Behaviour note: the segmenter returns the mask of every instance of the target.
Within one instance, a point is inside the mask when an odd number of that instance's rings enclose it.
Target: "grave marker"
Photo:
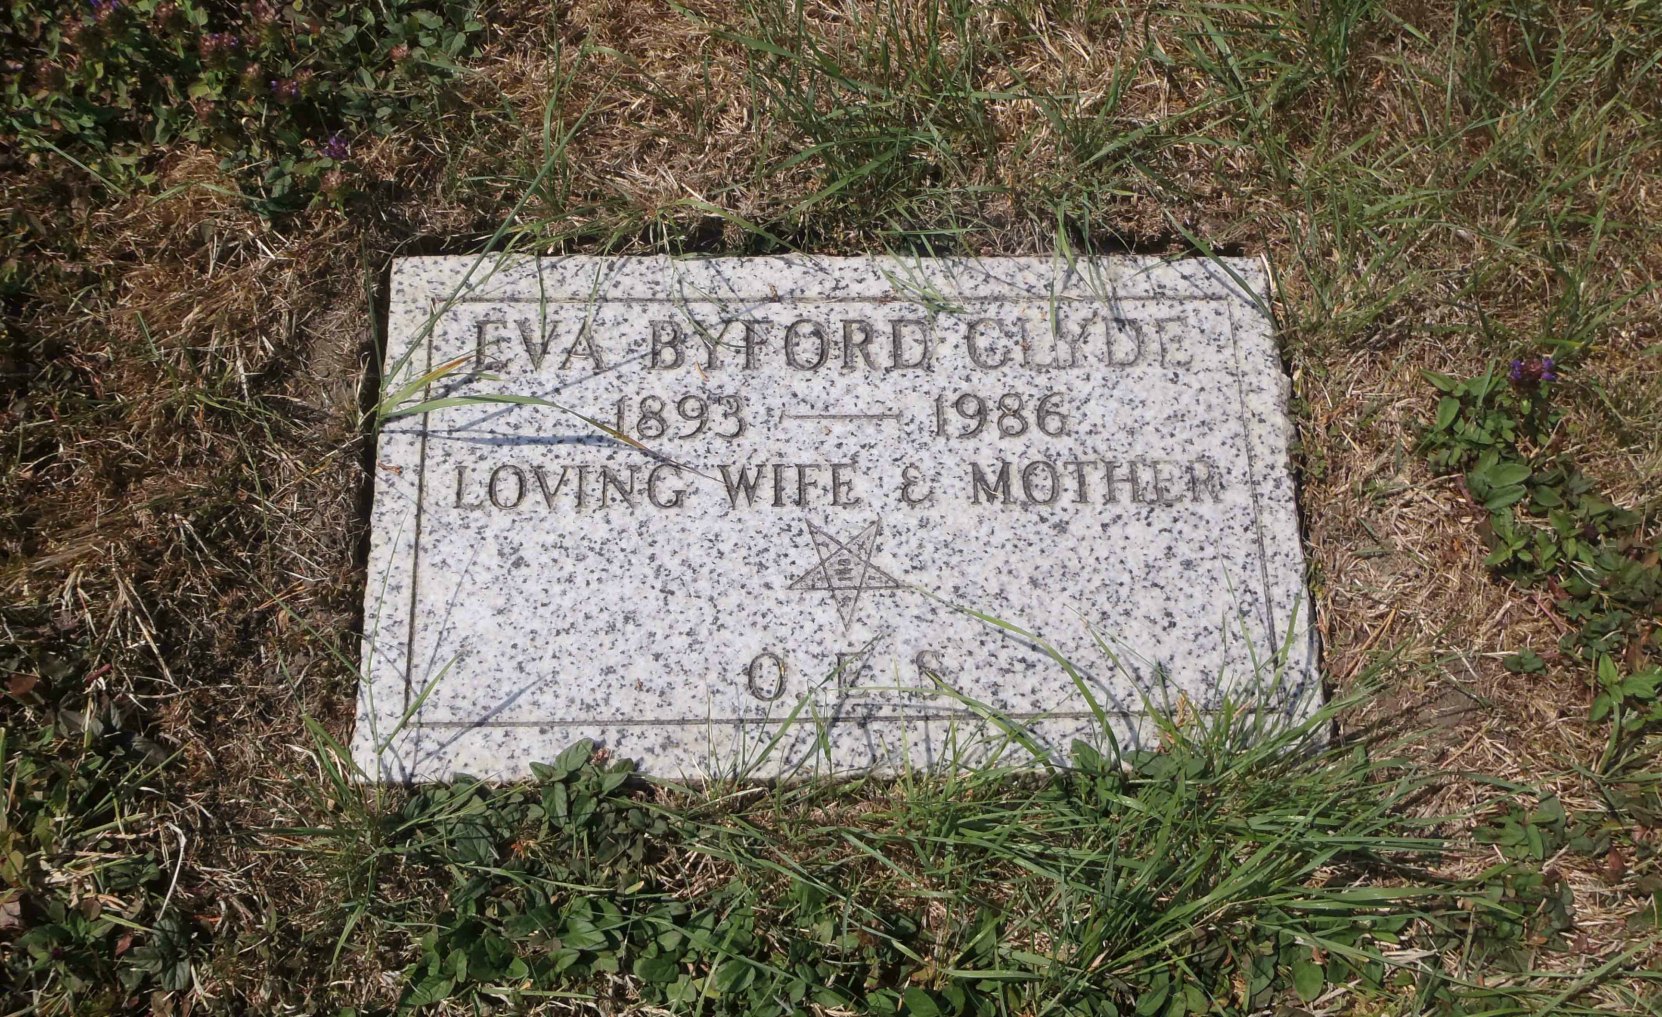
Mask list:
[[[957,759],[996,711],[1060,752],[1077,736],[1099,743],[1098,708],[1124,740],[1146,732],[1143,700],[1209,710],[1228,686],[1290,714],[1313,703],[1314,647],[1287,453],[1286,384],[1263,307],[1264,277],[1255,261],[823,258],[673,260],[668,258],[404,258],[394,266],[384,387],[425,408],[389,421],[379,435],[356,760],[382,779],[520,775],[582,736],[664,775],[840,771]]]

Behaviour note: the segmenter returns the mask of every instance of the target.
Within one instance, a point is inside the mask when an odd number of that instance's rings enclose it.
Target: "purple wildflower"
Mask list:
[[[1532,389],[1543,383],[1557,382],[1558,377],[1552,357],[1532,357],[1524,359],[1513,359],[1507,376],[1514,387],[1522,389]]]
[[[318,154],[322,157],[337,161],[344,161],[350,155],[350,148],[344,136],[344,132],[338,131],[333,133],[319,149]]]
[[[102,22],[114,15],[121,7],[119,0],[88,0],[89,7],[95,20]]]
[[[291,78],[270,80],[270,90],[278,102],[287,103],[300,99],[300,88],[298,83]]]
[[[199,50],[203,59],[212,62],[222,62],[229,53],[240,48],[240,40],[231,32],[211,32],[204,34],[199,43]]]

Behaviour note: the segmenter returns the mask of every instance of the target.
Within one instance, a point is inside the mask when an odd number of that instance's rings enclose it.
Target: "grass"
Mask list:
[[[68,94],[9,89],[0,136],[50,142],[0,146],[0,294],[7,310],[0,356],[0,661],[4,661],[0,937],[9,1012],[386,1012],[447,981],[454,1013],[520,991],[516,1008],[555,1011],[960,1008],[953,986],[999,1013],[1251,1010],[1266,964],[1275,1006],[1355,1014],[1654,1012],[1656,748],[1638,742],[1619,783],[1598,772],[1611,728],[1591,719],[1598,670],[1556,649],[1569,624],[1546,592],[1491,575],[1486,511],[1415,450],[1440,397],[1421,371],[1468,378],[1514,357],[1550,353],[1563,364],[1549,454],[1565,456],[1654,540],[1662,467],[1659,133],[1662,12],[1652,3],[1509,0],[743,3],[491,4],[444,74],[360,58],[398,113],[348,129],[349,156],[325,165],[283,127],[359,106],[255,107],[247,136],[153,137],[135,112],[117,152],[34,116]],[[378,286],[393,255],[487,249],[603,253],[1246,253],[1268,260],[1295,398],[1304,519],[1327,672],[1342,700],[1335,749],[1310,755],[1226,752],[1214,729],[1174,728],[1165,753],[1128,774],[1083,759],[1075,772],[701,791],[642,784],[575,757],[525,787],[363,791],[344,781],[334,748],[351,729]],[[1377,722],[1406,716],[1415,737],[1381,742]],[[1523,648],[1542,658],[1534,673],[1504,667]],[[30,33],[0,30],[29,64]]]
[[[1555,995],[1562,1012],[1580,1012],[1599,979],[1492,985],[1424,960],[1454,946],[1472,967],[1515,971],[1517,942],[1551,925],[1550,890],[1521,868],[1470,881],[1435,873],[1450,846],[1433,821],[1407,818],[1433,784],[1401,758],[1375,758],[1358,744],[1323,747],[1327,726],[1353,704],[1342,702],[1300,725],[1275,730],[1230,707],[1204,722],[1162,725],[1161,749],[1120,762],[1080,748],[1070,768],[1037,773],[1024,757],[964,773],[767,787],[643,785],[585,740],[539,771],[533,786],[495,789],[467,779],[418,791],[396,811],[362,802],[367,792],[333,770],[338,826],[284,832],[314,849],[321,838],[353,876],[338,924],[365,938],[418,934],[421,951],[405,981],[403,1005],[452,1000],[520,1005],[552,997],[601,1009],[660,1006],[714,1013],[830,1012],[1144,1014],[1249,1012],[1282,995],[1404,1012],[1530,1012]],[[387,871],[419,872],[417,887],[397,888]],[[1634,1010],[1639,998],[1619,991],[1613,997]]]

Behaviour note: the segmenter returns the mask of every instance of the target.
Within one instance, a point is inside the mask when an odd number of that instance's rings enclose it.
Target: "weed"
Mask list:
[[[145,807],[155,804],[156,791],[136,796],[133,791],[150,783],[167,760],[166,754],[131,727],[130,718],[114,704],[86,701],[57,704],[47,725],[28,732],[0,727],[0,755],[6,799],[0,832],[0,926],[23,929],[5,955],[4,977],[22,995],[32,997],[42,1014],[95,1014],[121,1011],[131,996],[154,987],[178,991],[192,986],[192,962],[205,936],[190,918],[165,907],[176,870],[178,844],[133,844],[134,830],[146,827]]]
[[[1507,997],[1392,957],[1399,952],[1460,942],[1472,957],[1505,955],[1525,935],[1560,937],[1570,926],[1566,890],[1536,868],[1564,832],[1565,815],[1554,801],[1496,822],[1493,843],[1532,846],[1473,882],[1422,876],[1410,885],[1380,886],[1366,872],[1431,865],[1449,848],[1432,821],[1411,819],[1407,806],[1432,786],[1399,763],[1353,746],[1321,747],[1322,733],[1346,702],[1244,747],[1240,730],[1254,715],[1227,705],[1214,717],[1161,725],[1163,749],[1119,760],[1077,743],[1072,766],[1042,776],[1003,767],[927,780],[781,786],[768,790],[653,788],[585,740],[575,743],[526,786],[494,788],[466,778],[417,790],[397,812],[383,850],[436,873],[445,887],[441,903],[425,902],[417,959],[407,970],[399,1009],[414,1012],[450,999],[476,1005],[519,1005],[550,998],[717,1014],[791,1014],[815,1007],[860,1014],[1246,1014],[1281,1001],[1312,1001],[1337,991],[1358,1002],[1411,993],[1435,1013],[1468,1013]]]
[[[1549,357],[1515,361],[1505,375],[1493,368],[1463,381],[1432,373],[1427,377],[1443,394],[1421,445],[1433,465],[1461,471],[1469,496],[1487,513],[1486,534],[1491,550],[1485,561],[1497,574],[1524,585],[1550,587],[1566,627],[1559,649],[1589,664],[1596,674],[1598,690],[1590,719],[1612,722],[1612,737],[1599,768],[1606,771],[1656,731],[1662,719],[1662,628],[1656,621],[1662,614],[1662,537],[1649,536],[1644,515],[1619,507],[1598,493],[1593,482],[1555,449],[1560,417],[1549,399],[1559,368]],[[1509,658],[1509,666],[1520,672],[1540,670],[1544,662],[1528,649]]]
[[[1658,734],[1662,734],[1662,634],[1655,621],[1662,616],[1662,538],[1647,538],[1645,516],[1613,505],[1559,450],[1562,419],[1549,398],[1560,368],[1549,357],[1515,360],[1504,378],[1493,368],[1462,382],[1436,373],[1428,377],[1443,394],[1421,445],[1433,464],[1462,471],[1467,493],[1486,512],[1487,564],[1498,574],[1523,585],[1549,587],[1565,625],[1559,649],[1591,672],[1596,691],[1587,720],[1608,726],[1608,737],[1594,767],[1609,819],[1588,812],[1568,816],[1556,798],[1546,798],[1533,810],[1514,807],[1477,832],[1478,841],[1495,844],[1505,855],[1544,865],[1562,852],[1621,860],[1624,850],[1644,850],[1629,836],[1628,825],[1653,826],[1662,821],[1662,790],[1651,771]],[[1530,876],[1513,890],[1533,900],[1548,929],[1562,933],[1574,927],[1573,893],[1549,868]],[[1542,674],[1548,662],[1527,646],[1506,657],[1505,667],[1519,675]],[[1525,925],[1509,930],[1522,937],[1540,936],[1542,928]],[[1649,877],[1639,889],[1662,890]]]
[[[422,109],[474,48],[482,28],[467,3],[402,0],[347,8],[258,0],[233,11],[197,0],[103,0],[88,4],[65,2],[13,2],[5,35],[8,66],[0,108],[0,134],[32,156],[67,159],[115,191],[154,182],[157,157],[186,142],[216,150],[265,212],[296,208],[321,186],[337,199],[345,192],[355,138],[383,134]]]

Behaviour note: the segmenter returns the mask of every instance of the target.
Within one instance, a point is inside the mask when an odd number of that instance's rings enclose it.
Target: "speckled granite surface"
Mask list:
[[[393,269],[385,391],[437,374],[409,397],[433,408],[388,422],[378,442],[356,758],[369,774],[389,780],[516,776],[583,736],[666,776],[806,774],[968,760],[993,748],[983,716],[997,710],[1063,752],[1074,738],[1103,741],[1093,701],[1124,742],[1146,735],[1146,707],[1212,707],[1226,687],[1295,715],[1316,701],[1315,653],[1287,450],[1286,383],[1261,303],[1266,283],[1256,261],[1008,260],[566,258],[403,258]]]

